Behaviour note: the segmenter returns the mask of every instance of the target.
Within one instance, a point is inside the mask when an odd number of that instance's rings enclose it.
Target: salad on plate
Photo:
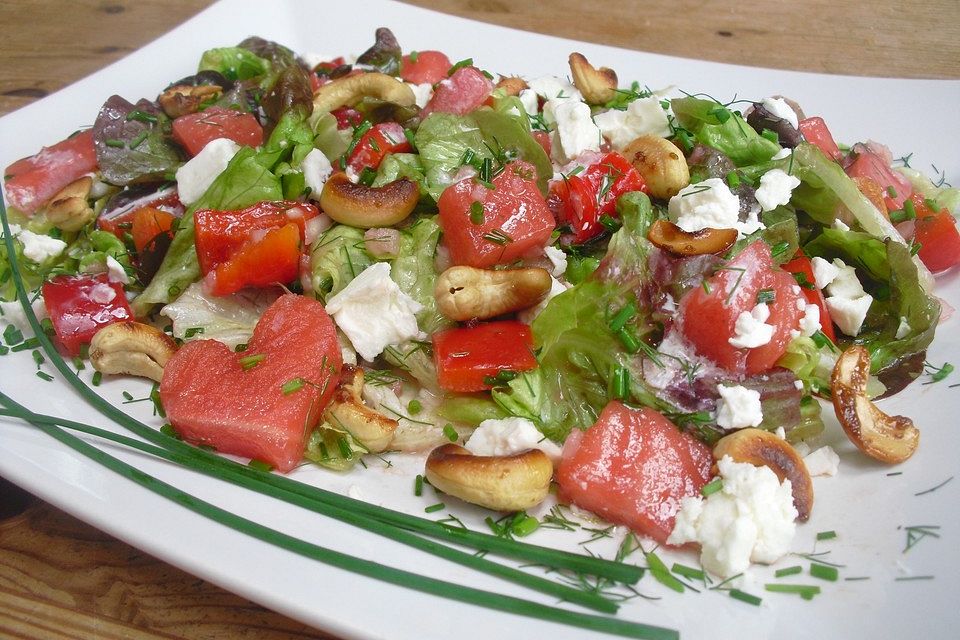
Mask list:
[[[892,465],[908,460],[920,444],[920,429],[907,417],[887,415],[875,401],[900,391],[920,376],[944,306],[935,294],[935,274],[960,264],[960,238],[954,218],[960,192],[894,161],[887,147],[870,140],[841,145],[825,121],[783,95],[731,101],[626,82],[574,52],[566,75],[522,78],[492,74],[469,59],[453,62],[441,51],[404,51],[389,29],[380,28],[373,45],[357,58],[295,53],[280,44],[255,37],[205,51],[194,74],[169,83],[157,96],[109,96],[91,126],[5,168],[4,266],[0,281],[7,349],[22,342],[20,314],[37,314],[62,355],[103,375],[151,379],[162,433],[285,475],[303,464],[361,474],[371,458],[401,451],[424,459],[418,484],[494,512],[488,522],[520,536],[539,526],[535,514],[567,504],[569,512],[619,525],[656,544],[699,550],[700,570],[674,565],[675,574],[725,581],[742,575],[754,563],[772,564],[790,552],[797,523],[817,518],[811,476],[836,474],[839,457],[819,440],[829,410],[864,456]],[[31,299],[16,302],[19,284]]]

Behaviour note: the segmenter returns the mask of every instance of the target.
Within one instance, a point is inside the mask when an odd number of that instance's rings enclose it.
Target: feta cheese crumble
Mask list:
[[[207,143],[199,153],[179,168],[176,173],[177,188],[180,200],[184,205],[190,205],[196,202],[225,169],[234,156],[242,148],[235,142],[226,138],[218,138]]]
[[[755,196],[763,212],[769,211],[777,207],[788,204],[793,190],[800,185],[800,180],[794,176],[788,174],[780,169],[772,169],[761,176],[760,185],[756,190]]]
[[[829,446],[823,446],[804,456],[803,460],[806,468],[810,476],[834,476],[838,473],[839,457],[835,451]]]
[[[855,337],[859,334],[873,300],[872,296],[866,295],[853,299],[837,296],[827,297],[825,301],[832,320],[844,334]]]
[[[530,89],[525,89],[520,91],[518,97],[527,115],[535,116],[539,111],[539,100],[536,92]]]
[[[669,137],[671,133],[667,116],[659,100],[651,97],[637,99],[629,103],[625,110],[611,109],[595,116],[594,121],[602,133],[610,142],[614,149],[622,149],[639,136],[646,135],[652,135],[660,137]]]
[[[433,96],[433,85],[429,83],[416,84],[410,83],[405,83],[414,93],[416,105],[422,110]]]
[[[794,129],[798,129],[799,123],[798,117],[796,113],[784,99],[768,97],[762,100],[761,104],[766,110],[776,117],[786,120]]]
[[[552,246],[546,246],[544,249],[544,253],[552,265],[552,275],[556,277],[562,276],[565,272],[567,268],[567,257],[566,253],[559,249]]]
[[[545,452],[555,465],[559,462],[561,455],[561,448],[543,435],[530,420],[517,417],[500,419],[489,419],[482,421],[464,446],[475,455],[488,456],[506,456],[529,449],[539,449]]]
[[[705,499],[699,496],[683,498],[673,531],[666,543],[673,545],[680,545],[693,542],[701,544],[701,565],[709,572],[722,578],[729,578],[747,570],[751,562],[771,564],[789,552],[796,528],[795,520],[798,514],[793,502],[791,482],[785,479],[782,484],[772,470],[765,466],[756,467],[751,464],[734,462],[729,456],[724,456],[717,464],[723,482],[722,488]]]
[[[108,255],[106,258],[106,268],[109,281],[116,282],[123,284],[129,284],[129,277],[124,268],[113,256]]]
[[[845,335],[854,336],[858,335],[871,305],[873,301],[873,297],[865,292],[862,285],[857,277],[855,269],[847,265],[841,259],[834,259],[832,266],[834,270],[822,275],[825,289],[827,295],[825,302],[832,320]],[[814,263],[814,277],[818,278],[817,274],[818,264]],[[820,260],[819,268],[823,271],[825,262]]]
[[[839,274],[839,269],[831,263],[820,257],[813,257],[811,262],[815,283],[818,289],[823,289],[832,282]]]
[[[573,84],[557,77],[546,75],[526,81],[531,91],[547,100],[571,100],[582,101],[582,95]]]
[[[740,199],[721,178],[710,178],[700,182],[688,185],[669,201],[668,210],[670,219],[686,232],[694,232],[707,228],[736,228],[742,237],[764,227],[757,218],[757,212],[753,212],[747,221],[741,222],[739,218],[740,210]]]
[[[718,404],[717,413],[717,425],[726,429],[735,429],[758,426],[763,422],[763,417],[759,391],[748,389],[742,386],[721,386],[717,387],[721,398]]]
[[[799,323],[800,331],[801,335],[807,337],[811,336],[822,328],[820,320],[820,309],[818,305],[814,304],[805,304],[803,309],[804,314]]]
[[[766,320],[770,318],[770,311],[767,303],[757,303],[750,312],[743,311],[739,314],[735,322],[735,335],[727,339],[729,343],[736,348],[755,348],[769,343],[772,338],[775,329],[773,325],[766,324]]]
[[[304,158],[301,164],[301,169],[304,176],[305,185],[310,188],[310,193],[309,197],[314,200],[319,200],[321,194],[325,183],[332,173],[333,169],[329,160],[321,150],[317,149],[312,149]]]
[[[420,336],[415,314],[423,309],[422,305],[403,292],[390,277],[390,265],[386,263],[377,263],[364,270],[341,291],[327,301],[326,309],[337,325],[346,335],[357,352],[367,361],[373,361],[388,345],[395,345]]]
[[[590,107],[582,101],[576,100],[549,100],[544,107],[544,116],[546,121],[554,125],[555,129],[550,135],[553,141],[552,154],[559,163],[566,163],[587,151],[598,151],[600,147],[600,130],[592,120]]]
[[[21,242],[23,249],[23,255],[30,260],[39,264],[58,256],[63,252],[67,245],[64,241],[42,234],[38,234],[28,230],[24,229],[13,235]]]

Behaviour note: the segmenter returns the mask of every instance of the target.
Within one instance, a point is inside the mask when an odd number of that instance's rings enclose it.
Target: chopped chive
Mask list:
[[[415,479],[414,486],[414,494],[418,497],[422,496],[423,489],[424,479],[422,475],[418,474]]]
[[[102,378],[102,373],[99,371],[95,371],[92,377],[91,382],[92,386],[100,386]]]
[[[931,198],[924,198],[924,205],[934,213],[938,212],[940,208],[938,203],[935,199]]]
[[[83,360],[79,357],[75,356],[72,361],[74,367],[78,372],[85,369],[85,365]]]
[[[612,379],[612,397],[621,400],[628,400],[630,396],[630,375],[628,370],[622,366],[618,366],[614,371]]]
[[[918,492],[913,495],[919,496],[931,493],[939,489],[947,484],[954,479],[954,476],[950,476],[950,477],[938,484],[931,488]]]
[[[698,580],[705,580],[706,578],[705,571],[677,563],[674,563],[671,569],[672,573],[691,579]]]
[[[774,260],[779,260],[782,255],[788,250],[790,246],[789,242],[784,241],[777,244],[773,246],[771,250],[771,254]]]
[[[473,201],[470,206],[470,211],[469,218],[471,222],[476,225],[483,224],[485,218],[484,215],[484,207],[482,203],[478,201]]]
[[[248,464],[249,467],[263,472],[269,472],[274,468],[270,464],[260,460],[255,459],[251,459]]]
[[[628,353],[635,354],[641,349],[641,342],[634,334],[629,327],[624,327],[615,333],[616,336]]]
[[[684,593],[684,584],[677,579],[670,571],[662,560],[653,551],[644,553],[651,575],[658,581],[665,586],[679,593]]]
[[[891,185],[887,187],[886,191],[890,198],[895,199],[898,197],[898,193],[896,189],[893,185]]]
[[[358,183],[368,187],[372,186],[377,176],[377,172],[370,167],[364,167],[360,173],[358,179]]]
[[[288,381],[281,386],[281,390],[284,395],[289,395],[300,390],[305,386],[304,378],[298,377]]]
[[[619,220],[608,214],[604,214],[600,216],[599,221],[604,228],[612,233],[614,233],[620,229],[623,223]]]
[[[832,348],[835,346],[828,336],[821,331],[823,330],[818,330],[811,335],[812,340],[818,349],[828,346]]]
[[[757,304],[769,304],[775,302],[776,297],[774,289],[760,289],[757,294],[756,301]]]
[[[707,280],[703,279],[701,284],[704,291],[708,296],[711,292],[711,288]]]
[[[143,131],[133,139],[130,143],[130,148],[131,150],[135,149],[147,139],[148,135],[148,131]]]
[[[205,333],[204,327],[191,327],[185,330],[184,337],[186,339],[193,338],[194,336]]]
[[[722,478],[718,477],[703,486],[701,490],[701,494],[705,497],[709,496],[721,490],[723,486],[723,482]]]
[[[244,352],[247,350],[248,346],[246,343],[240,343],[235,346],[234,351],[235,353],[239,353]]]
[[[909,581],[928,580],[932,580],[936,578],[932,575],[920,575],[918,576],[907,576],[897,577],[893,580],[898,581]]]
[[[708,111],[709,115],[713,115],[720,124],[724,124],[731,117],[731,113],[726,107],[720,106]]]
[[[539,528],[540,524],[536,518],[528,515],[524,512],[518,512],[518,518],[515,518],[511,526],[511,530],[513,534],[519,537],[524,537],[532,533]]]
[[[416,415],[420,413],[423,409],[422,404],[419,400],[413,399],[408,402],[407,408],[408,412],[412,415]]]
[[[903,209],[904,213],[908,216],[908,219],[916,219],[916,210],[913,201],[908,199],[904,201],[903,205]]]
[[[490,242],[503,246],[514,240],[511,237],[500,229],[495,229],[483,234],[482,238]]]
[[[23,335],[19,328],[12,324],[8,324],[3,333],[4,342],[9,346],[14,346],[24,341]]]
[[[473,162],[475,157],[475,152],[469,148],[465,150],[465,151],[461,159],[461,165],[468,165],[473,166]]]
[[[345,459],[350,459],[353,455],[353,451],[346,437],[342,435],[337,438],[337,445],[340,452],[341,457]]]
[[[489,183],[492,177],[493,170],[492,167],[492,158],[483,158],[479,172],[478,181],[485,183]]]
[[[117,139],[104,139],[104,144],[109,147],[116,148],[124,148],[125,144],[123,140]]]
[[[239,363],[244,371],[249,370],[261,363],[265,358],[265,354],[253,354],[248,356],[245,356],[239,359]]]
[[[175,430],[171,424],[168,423],[163,425],[160,429],[160,433],[172,438],[179,440],[181,439],[179,433]]]
[[[457,62],[451,66],[447,73],[448,77],[452,76],[456,71],[464,67],[471,66],[473,65],[473,58],[467,58]]]
[[[444,425],[443,430],[444,436],[451,442],[455,442],[459,439],[459,435],[455,428],[454,428],[452,424],[448,423]]]
[[[778,593],[796,594],[801,596],[804,600],[811,600],[816,595],[821,594],[821,587],[814,585],[786,584],[776,583],[769,583],[764,586],[767,591]]]
[[[810,575],[817,578],[828,581],[836,581],[838,578],[838,570],[836,567],[818,563],[811,563],[809,571]]]
[[[123,391],[122,394],[123,398],[127,401],[132,401],[133,399],[133,395],[126,391]]]
[[[158,117],[151,113],[140,110],[133,110],[127,114],[126,119],[128,121],[134,120],[147,123],[155,123],[158,121]]]
[[[729,590],[729,596],[733,598],[758,607],[762,602],[761,598],[734,588]]]
[[[780,578],[798,574],[802,573],[802,567],[798,565],[789,567],[777,570],[775,573],[775,577]]]
[[[11,347],[11,352],[19,352],[37,348],[41,344],[39,340],[35,337],[24,340],[16,345]]]
[[[55,335],[55,329],[52,322],[51,318],[44,318],[41,322],[41,326],[43,331],[47,336],[51,336]]]
[[[725,180],[730,189],[736,189],[740,184],[740,178],[736,171],[730,171],[725,175]]]
[[[611,331],[615,333],[621,330],[626,324],[630,320],[636,315],[637,311],[636,306],[631,302],[623,307],[613,316],[608,324]]]
[[[32,356],[35,363],[38,368],[43,364],[44,364],[45,360],[42,354],[39,350],[32,351]]]
[[[761,133],[762,137],[774,143],[779,143],[779,137],[776,132],[769,129],[764,129]]]
[[[445,509],[445,503],[436,503],[425,508],[424,512],[428,513],[432,513]]]
[[[6,355],[10,352],[10,348],[6,346],[0,345],[0,356],[4,356]]]
[[[836,531],[830,530],[828,531],[824,531],[816,533],[816,540],[821,541],[833,539],[837,537]]]
[[[37,370],[39,371],[36,372],[36,376],[44,380],[49,382],[54,380],[54,377],[49,374],[45,372]]]
[[[152,388],[149,397],[154,407],[154,413],[160,417],[165,419],[166,414],[162,404],[159,389],[159,383],[155,383]]]

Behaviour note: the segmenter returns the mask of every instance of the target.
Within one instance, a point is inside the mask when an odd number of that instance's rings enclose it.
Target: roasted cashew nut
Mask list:
[[[400,222],[409,216],[419,202],[420,192],[417,184],[404,178],[399,179],[380,187],[370,187],[359,183],[355,184],[342,171],[332,175],[324,185],[320,198],[321,209],[334,220],[341,223],[361,228],[388,227]]]
[[[814,499],[813,485],[808,471],[803,460],[794,448],[789,443],[770,432],[754,428],[746,428],[731,433],[720,439],[713,448],[713,457],[719,461],[725,454],[737,462],[769,467],[777,476],[781,482],[786,479],[791,481],[793,500],[800,521],[807,521],[812,511]]]
[[[44,210],[48,220],[57,228],[69,232],[79,231],[95,217],[95,211],[89,206],[88,199],[92,187],[93,181],[90,176],[84,176],[66,186],[54,196]]]
[[[598,69],[592,66],[582,54],[575,52],[570,54],[568,61],[570,67],[573,83],[583,96],[586,103],[598,105],[607,103],[615,97],[618,86],[618,79],[616,73],[611,69],[604,67]]]
[[[354,373],[354,377],[350,384],[341,385],[337,390],[324,415],[326,421],[334,427],[346,430],[372,453],[378,453],[386,450],[390,446],[399,421],[387,417],[365,405],[361,398],[364,381],[364,373],[359,369]]]
[[[412,89],[403,82],[383,73],[369,72],[336,79],[319,88],[313,98],[314,111],[319,113],[332,111],[343,106],[352,106],[366,96],[408,107],[416,105],[416,99]]]
[[[498,511],[516,511],[530,508],[545,500],[553,473],[553,466],[547,455],[540,449],[529,449],[508,456],[476,456],[457,444],[445,444],[431,451],[425,464],[425,476],[432,485],[439,490],[468,502]]]
[[[506,96],[518,96],[520,92],[529,88],[528,84],[522,78],[515,76],[503,76],[498,82],[495,87],[495,90],[498,89],[503,91]]]
[[[157,99],[165,114],[172,118],[197,112],[204,101],[215,100],[222,92],[222,87],[215,85],[176,85],[166,89]]]
[[[91,341],[89,355],[94,368],[102,373],[115,374],[126,374],[149,378],[160,383],[164,367],[177,348],[176,343],[162,331],[150,325],[132,321],[111,323],[98,331]]]
[[[685,256],[691,256],[722,253],[731,247],[738,237],[737,229],[720,229],[706,228],[693,232],[687,232],[672,222],[658,218],[648,230],[648,240],[657,247],[676,255]]]
[[[690,182],[689,166],[682,152],[670,140],[652,135],[644,135],[635,139],[626,146],[622,152],[642,177],[649,190],[650,195],[656,198],[666,200],[674,196]]]
[[[437,279],[434,291],[440,313],[453,320],[462,321],[473,319],[486,319],[533,306],[542,301],[551,289],[551,279],[548,270],[538,267],[498,270],[489,270],[466,266],[455,266],[447,269]]]
[[[845,350],[838,359],[831,378],[832,400],[837,417],[849,439],[865,454],[879,461],[893,464],[903,462],[912,456],[919,443],[919,431],[910,419],[902,416],[889,416],[876,407],[865,394],[870,368],[870,354],[863,346],[855,345]]]

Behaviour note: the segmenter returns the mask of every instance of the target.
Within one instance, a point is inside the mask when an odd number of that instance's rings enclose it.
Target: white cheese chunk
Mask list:
[[[652,135],[660,137],[668,137],[671,133],[667,115],[658,99],[651,97],[637,99],[629,103],[625,110],[611,109],[595,116],[594,121],[602,133],[610,142],[614,149],[622,149],[639,136],[646,135]]]
[[[333,169],[331,163],[322,151],[318,149],[312,149],[304,158],[301,164],[301,169],[304,176],[305,185],[310,188],[310,198],[314,200],[319,200],[325,183],[332,173]]]
[[[839,274],[839,269],[831,263],[820,257],[813,257],[811,262],[815,283],[818,289],[823,289],[831,283]]]
[[[517,317],[520,321],[531,325],[536,318],[546,307],[551,300],[558,295],[566,291],[571,285],[560,282],[556,277],[551,276],[551,287],[545,298],[536,305],[518,312]]]
[[[578,101],[582,100],[582,95],[573,84],[563,79],[553,76],[548,75],[528,80],[527,83],[531,91],[547,100],[574,100]]]
[[[822,328],[820,320],[820,309],[818,305],[814,304],[804,304],[804,314],[799,323],[800,331],[801,335],[808,337],[811,336]]]
[[[842,231],[850,231],[850,228],[845,222],[838,218],[836,218],[833,223],[832,226],[834,229]]]
[[[464,446],[475,455],[488,456],[504,456],[535,448],[544,451],[556,465],[560,461],[561,448],[543,435],[530,420],[516,417],[501,419],[489,419],[482,421]]]
[[[829,446],[823,446],[804,456],[804,464],[810,476],[834,476],[838,473],[839,457],[835,451]]]
[[[733,193],[725,182],[718,178],[711,178],[688,186],[669,200],[668,211],[670,219],[686,232],[694,232],[707,228],[736,228],[741,236],[749,234],[763,227],[757,218],[758,210],[752,212],[750,218],[745,222],[739,221],[740,205],[739,197]]]
[[[25,315],[19,299],[9,302],[0,302],[0,327],[5,328],[7,324],[12,324],[22,331],[26,335],[32,333],[32,328]],[[38,296],[32,303],[33,310],[39,320],[50,317],[47,310],[42,296]]]
[[[773,325],[766,324],[766,320],[770,318],[770,311],[768,305],[763,302],[755,305],[751,311],[742,311],[738,316],[735,322],[735,335],[727,339],[730,344],[737,348],[755,348],[769,343],[772,338],[775,329]]]
[[[429,83],[416,84],[410,83],[405,83],[414,93],[416,105],[422,109],[425,107],[433,95],[433,85]]]
[[[600,147],[600,130],[592,120],[590,107],[582,101],[576,100],[550,100],[545,104],[544,111],[545,119],[553,125],[554,130],[551,134],[552,146],[552,154],[557,162],[562,164],[570,161],[586,151],[598,151]]]
[[[845,264],[840,258],[834,259],[833,264],[837,270],[837,274],[826,288],[827,294],[831,296],[838,296],[846,298],[858,298],[864,295],[865,291],[857,276],[854,268]]]
[[[683,498],[674,529],[667,541],[670,545],[680,545],[692,542],[701,544],[701,565],[709,572],[722,578],[729,578],[747,570],[752,562],[773,563],[790,551],[796,528],[795,520],[798,514],[793,504],[792,487],[789,480],[780,481],[769,467],[735,462],[727,455],[717,463],[723,482],[722,488],[705,499],[698,496]]]
[[[721,398],[718,404],[717,413],[717,424],[721,427],[727,429],[735,429],[759,426],[763,420],[762,410],[759,391],[748,389],[742,386],[726,386],[722,385],[717,387]]]
[[[525,89],[520,91],[518,97],[523,106],[526,114],[533,116],[537,115],[539,111],[539,100],[536,92],[531,89]]]
[[[777,160],[784,159],[788,157],[792,154],[792,149],[786,148],[782,148],[776,153],[772,156],[771,160]]]
[[[327,301],[326,309],[337,325],[349,339],[355,350],[367,361],[373,361],[387,346],[395,345],[420,336],[415,314],[423,309],[422,305],[403,292],[390,277],[390,265],[386,263],[377,263],[364,270],[341,291]]]
[[[567,268],[567,254],[560,249],[550,246],[544,247],[544,254],[549,260],[552,266],[552,275],[556,277],[562,276],[565,272]]]
[[[798,129],[799,125],[798,117],[796,113],[784,99],[768,97],[762,100],[761,104],[766,110],[776,117],[786,120],[794,129]]]
[[[780,169],[772,169],[761,176],[760,185],[756,190],[755,196],[763,212],[769,211],[777,207],[788,204],[793,190],[800,184],[800,180],[794,176],[788,174]]]
[[[895,336],[895,339],[902,339],[912,331],[912,329],[905,317],[901,317]]]
[[[93,286],[90,291],[90,299],[98,304],[105,305],[110,303],[116,296],[116,292],[112,286],[101,282]]]
[[[856,337],[859,333],[873,300],[872,296],[867,294],[856,298],[849,298],[838,296],[827,297],[825,301],[832,320],[845,335]]]
[[[129,277],[124,268],[113,256],[106,256],[106,267],[109,281],[125,284],[129,284]]]
[[[42,234],[38,234],[25,229],[18,232],[16,236],[23,246],[23,255],[30,260],[39,264],[58,256],[63,252],[67,245],[64,241]]]
[[[190,205],[199,200],[204,193],[218,176],[225,170],[230,161],[241,148],[236,142],[226,138],[219,138],[208,142],[198,154],[179,168],[176,173],[177,187],[180,200],[184,205]]]

